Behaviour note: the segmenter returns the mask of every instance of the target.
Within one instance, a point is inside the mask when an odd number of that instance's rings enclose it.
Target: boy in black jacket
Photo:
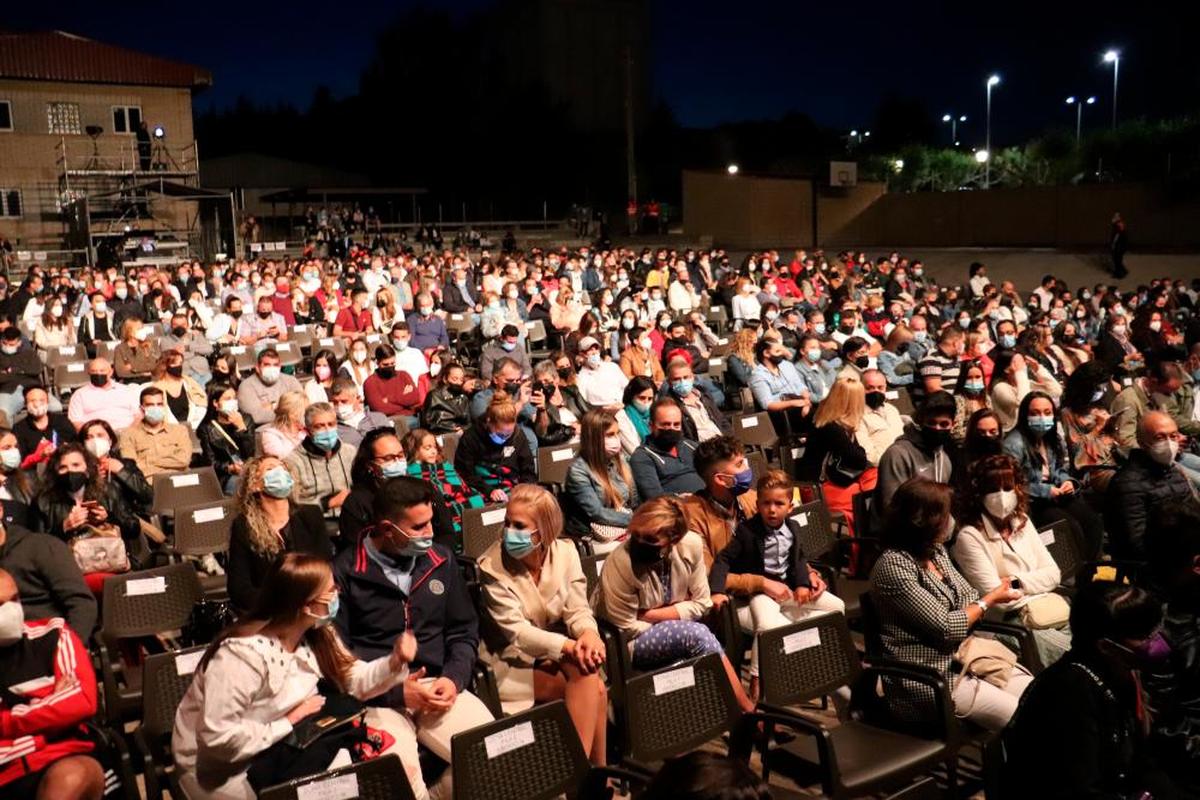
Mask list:
[[[727,576],[731,573],[754,578],[749,585],[755,588],[752,595],[737,597],[739,624],[756,634],[824,613],[844,613],[844,602],[826,591],[826,585],[819,573],[808,565],[801,548],[799,522],[789,518],[795,486],[790,477],[782,470],[772,470],[759,479],[757,486],[757,514],[739,525],[726,548],[717,556],[710,573],[710,591],[715,594],[727,592]],[[752,650],[750,697],[758,698],[758,652],[756,639]]]

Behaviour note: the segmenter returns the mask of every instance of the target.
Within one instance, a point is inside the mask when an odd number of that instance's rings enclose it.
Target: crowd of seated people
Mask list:
[[[155,505],[156,486],[184,472],[211,469],[231,511],[226,549],[182,561],[224,584],[235,623],[212,639],[176,716],[172,753],[187,797],[249,797],[276,779],[324,771],[344,756],[336,748],[284,766],[279,744],[326,703],[359,702],[419,798],[450,796],[452,737],[503,714],[562,699],[590,763],[611,762],[612,653],[601,632],[625,643],[633,670],[650,672],[693,657],[719,656],[736,709],[750,715],[761,697],[758,634],[849,608],[830,574],[869,583],[870,603],[852,623],[866,631],[867,654],[938,673],[961,724],[1004,736],[1012,767],[1004,796],[1191,797],[1200,769],[1186,742],[1200,734],[1197,581],[1200,565],[1200,281],[1150,278],[1143,285],[1072,287],[1051,274],[1027,292],[973,264],[963,285],[939,285],[922,263],[893,255],[755,252],[736,263],[722,250],[367,251],[350,245],[342,255],[154,267],[32,267],[18,285],[0,276],[0,684],[0,795],[99,797],[110,785],[105,748],[85,732],[99,702],[91,658],[106,581],[173,560],[174,520]],[[899,724],[928,720],[937,699],[923,683],[887,678],[882,701]],[[816,498],[850,547],[812,553],[796,507]],[[731,624],[748,636],[746,674],[724,638]],[[497,708],[473,681],[477,662],[493,675]],[[478,552],[463,547],[482,524],[493,538]],[[1003,622],[1032,648],[987,634]],[[751,424],[774,428],[774,441],[760,444]],[[837,713],[846,713],[846,688],[833,692]],[[1033,785],[1027,777],[1057,771],[1055,781]]]

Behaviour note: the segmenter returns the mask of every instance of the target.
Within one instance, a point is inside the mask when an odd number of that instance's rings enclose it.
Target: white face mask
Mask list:
[[[111,443],[106,439],[92,438],[85,441],[85,448],[97,458],[102,458],[108,455],[111,449]]]
[[[1148,455],[1157,463],[1164,466],[1172,464],[1178,456],[1179,446],[1178,442],[1173,439],[1168,439],[1155,442],[1145,449]]]
[[[606,436],[604,440],[605,453],[611,456],[616,455],[621,452],[621,441],[619,436]]]
[[[1001,520],[1007,519],[1017,508],[1018,500],[1016,490],[1003,490],[985,494],[982,499],[984,507],[989,514],[996,519]]]
[[[0,647],[12,645],[21,639],[23,632],[24,617],[21,603],[17,599],[0,604]]]

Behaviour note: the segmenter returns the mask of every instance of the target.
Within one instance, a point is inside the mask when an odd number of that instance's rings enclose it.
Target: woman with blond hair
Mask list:
[[[735,285],[735,294],[731,301],[731,305],[734,328],[740,330],[748,323],[752,321],[757,322],[760,318],[762,309],[758,298],[759,288],[753,281],[747,278],[739,278]]]
[[[564,337],[577,328],[586,310],[582,304],[575,299],[574,290],[568,283],[562,283],[551,308],[551,321],[554,328],[561,332]]]
[[[455,466],[463,481],[491,502],[506,502],[513,487],[520,483],[537,483],[537,475],[531,447],[517,422],[518,408],[508,394],[496,394],[475,424],[465,430],[455,451]]]
[[[161,356],[159,345],[151,337],[152,329],[148,324],[137,318],[128,318],[121,324],[121,343],[114,349],[113,364],[116,377],[124,382],[148,379]]]
[[[849,534],[854,534],[853,497],[859,493],[874,491],[877,480],[877,469],[869,464],[866,452],[857,439],[865,413],[865,393],[863,385],[857,376],[843,373],[834,383],[827,396],[817,407],[813,422],[814,427],[798,466],[800,480],[821,482],[827,508],[844,513]]]
[[[255,597],[272,562],[283,553],[297,551],[329,559],[334,551],[320,510],[317,506],[297,505],[293,498],[294,475],[281,459],[264,455],[245,462],[236,498],[239,515],[233,519],[226,572],[229,596],[235,608],[244,610],[253,607]]]
[[[758,341],[758,332],[752,328],[742,328],[733,335],[730,344],[730,350],[727,359],[727,374],[732,376],[735,389],[749,388],[751,375],[756,365],[754,349]]]
[[[322,711],[328,696],[348,695],[361,702],[376,697],[403,683],[416,652],[416,639],[409,633],[398,638],[389,653],[369,662],[355,658],[331,624],[338,611],[338,591],[326,558],[291,552],[274,564],[264,577],[262,590],[248,614],[220,633],[204,653],[175,715],[172,744],[179,781],[188,798],[252,799],[264,787],[328,769],[342,748],[352,746],[354,729],[331,730],[304,749],[292,745],[275,749],[302,723]]]
[[[393,291],[388,285],[378,289],[375,296],[375,306],[372,310],[372,316],[375,329],[386,335],[390,332],[394,324],[405,320],[404,311],[397,305]]]
[[[607,693],[599,671],[607,653],[587,598],[587,583],[576,546],[559,537],[564,517],[554,496],[538,485],[526,484],[514,488],[506,512],[503,538],[486,549],[478,563],[482,587],[482,599],[488,613],[481,615],[482,659],[490,664],[496,677],[500,699],[506,714],[524,710],[535,703],[563,700],[590,761],[596,765],[606,764]]]
[[[740,709],[749,712],[755,708],[713,632],[701,621],[713,607],[701,537],[689,531],[682,500],[666,495],[647,501],[634,512],[628,526],[628,539],[608,555],[590,601],[597,617],[607,620],[629,639],[633,668],[647,672],[676,661],[719,653]]]
[[[303,391],[293,391],[282,394],[276,404],[273,422],[258,429],[258,449],[260,454],[282,459],[287,457],[304,439],[304,414],[309,402]]]
[[[180,351],[172,349],[161,356],[151,373],[153,380],[152,385],[162,390],[168,411],[167,422],[186,424],[196,430],[207,412],[207,403],[205,391],[195,379],[184,373],[184,356]]]
[[[583,416],[579,457],[570,465],[565,482],[566,495],[569,501],[568,533],[578,538],[591,536],[595,553],[607,553],[618,546],[638,502],[638,496],[631,472],[622,455],[622,444],[618,422],[613,412],[596,408]]]

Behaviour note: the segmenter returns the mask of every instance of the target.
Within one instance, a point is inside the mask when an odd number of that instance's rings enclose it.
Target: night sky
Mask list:
[[[1074,125],[1074,112],[1062,102],[1068,94],[1097,94],[1099,103],[1085,111],[1085,126],[1108,124],[1113,74],[1100,57],[1109,46],[1122,50],[1119,115],[1160,117],[1200,111],[1200,67],[1185,40],[1189,25],[1162,12],[1182,5],[1033,2],[988,3],[760,2],[753,0],[652,0],[653,88],[686,127],[776,117],[793,110],[806,113],[825,126],[848,129],[868,126],[881,99],[890,96],[917,98],[939,119],[944,112],[966,113],[971,119],[959,135],[967,147],[983,143],[984,78],[995,71],[1004,79],[993,95],[993,138],[996,145],[1013,144],[1054,124]],[[23,29],[57,28],[201,65],[214,72],[214,87],[197,99],[197,111],[228,106],[241,94],[260,102],[288,102],[305,109],[317,84],[327,84],[338,97],[353,93],[373,47],[373,33],[405,9],[420,5],[450,9],[460,15],[490,4],[488,0],[400,0],[385,4],[296,0],[279,4],[224,0],[128,2],[119,5],[69,1],[50,3],[10,3],[0,15],[0,27]]]

